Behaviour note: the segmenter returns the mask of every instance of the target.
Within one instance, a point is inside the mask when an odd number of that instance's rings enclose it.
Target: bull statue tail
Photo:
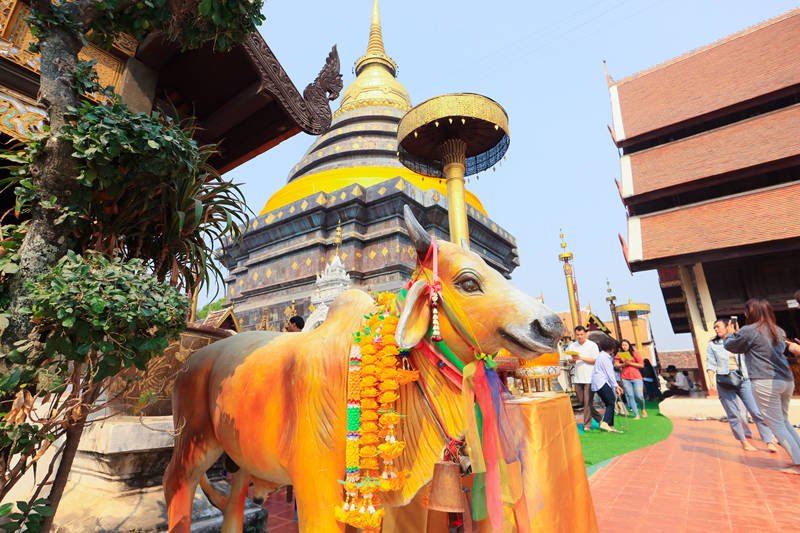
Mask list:
[[[215,487],[209,480],[207,474],[203,474],[199,482],[201,489],[211,504],[221,511],[224,511],[228,501],[228,495]]]

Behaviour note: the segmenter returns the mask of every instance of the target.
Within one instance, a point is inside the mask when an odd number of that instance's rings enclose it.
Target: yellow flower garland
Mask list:
[[[402,416],[394,410],[394,404],[399,398],[399,390],[401,385],[418,379],[418,372],[399,368],[399,352],[394,335],[398,321],[394,294],[382,293],[375,297],[380,311],[366,316],[366,322],[360,331],[354,334],[354,344],[350,352],[347,385],[347,421],[345,503],[335,509],[336,520],[369,532],[380,530],[383,514],[379,493],[397,490],[403,486],[407,473],[396,471],[394,461],[404,450],[405,442],[397,439],[395,432]]]

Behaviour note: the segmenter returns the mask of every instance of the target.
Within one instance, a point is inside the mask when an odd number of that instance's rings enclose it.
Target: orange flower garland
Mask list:
[[[345,503],[335,509],[336,520],[367,531],[379,531],[383,515],[379,493],[401,489],[407,472],[397,472],[393,461],[404,451],[405,442],[397,439],[395,431],[402,416],[392,408],[399,397],[400,386],[418,378],[417,372],[399,368],[399,352],[394,335],[398,321],[393,294],[381,293],[376,298],[381,311],[365,316],[366,322],[360,331],[354,334],[354,344],[350,352],[347,386],[347,421]]]

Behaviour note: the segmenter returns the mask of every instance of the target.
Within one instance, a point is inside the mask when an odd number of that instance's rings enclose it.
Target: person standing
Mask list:
[[[643,377],[640,370],[644,367],[643,359],[636,352],[628,339],[623,339],[620,344],[620,350],[614,358],[614,367],[620,370],[620,376],[628,407],[634,414],[634,420],[639,420],[640,416],[637,402],[641,402],[642,406],[641,416],[645,418],[648,416],[645,407],[643,389]]]
[[[727,321],[717,320],[714,324],[715,337],[708,345],[706,359],[710,385],[718,390],[719,399],[724,409],[734,437],[739,441],[744,450],[749,451],[758,450],[746,440],[751,434],[747,419],[748,412],[757,426],[761,440],[766,444],[769,451],[773,453],[777,452],[773,435],[762,416],[752,392],[752,385],[747,371],[747,367],[741,355],[736,356],[724,348],[723,343],[728,334]],[[735,375],[736,371],[742,379],[739,387],[732,387],[726,384],[725,380],[719,380],[720,376],[726,376]],[[741,403],[747,411],[741,410]]]
[[[613,358],[617,350],[617,343],[605,334],[596,341],[599,351],[593,370],[591,388],[601,399],[605,406],[605,410],[599,427],[603,431],[619,433],[614,427],[615,402],[617,397],[623,393],[622,388],[617,384],[614,368]]]
[[[732,322],[728,327],[728,334],[723,343],[724,347],[730,352],[743,354],[748,371],[757,405],[771,431],[790,456],[792,463],[781,472],[800,475],[800,437],[788,419],[788,409],[794,386],[794,379],[785,356],[786,342],[784,331],[777,326],[774,311],[767,300],[752,298],[745,303],[745,317],[748,324],[739,329],[738,323]]]
[[[593,418],[600,423],[602,417],[593,404],[593,395],[591,387],[593,368],[599,352],[597,344],[589,339],[586,329],[582,326],[577,326],[574,330],[576,340],[567,347],[566,354],[571,355],[574,366],[574,375],[573,382],[578,400],[582,407],[582,422],[584,431],[589,431],[591,427],[591,422]]]
[[[654,401],[660,401],[661,397],[658,374],[649,359],[644,359],[644,366],[641,372],[645,391],[645,398]]]

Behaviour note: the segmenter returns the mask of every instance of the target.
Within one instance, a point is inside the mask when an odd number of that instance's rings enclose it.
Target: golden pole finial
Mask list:
[[[616,301],[616,297],[613,293],[613,291],[611,287],[609,279],[607,277],[606,281],[608,297],[607,295],[606,299],[608,301]]]

